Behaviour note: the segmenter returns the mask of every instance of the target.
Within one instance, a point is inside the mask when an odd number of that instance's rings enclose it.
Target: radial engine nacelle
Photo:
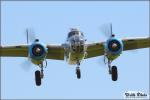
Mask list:
[[[38,39],[36,39],[35,42],[34,42],[30,45],[28,49],[29,49],[29,58],[31,58],[32,63],[36,64],[37,65],[41,64],[45,59],[47,55],[48,51],[46,46],[41,43],[40,44]]]
[[[115,59],[122,53],[123,49],[123,42],[121,40],[114,38],[116,37],[112,37],[106,41],[105,44],[105,53],[108,59],[110,60],[114,60]]]

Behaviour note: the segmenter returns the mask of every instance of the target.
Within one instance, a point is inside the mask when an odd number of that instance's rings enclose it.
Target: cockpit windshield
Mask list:
[[[72,30],[72,31],[68,33],[68,38],[73,36],[76,35],[83,36],[83,33],[77,30]]]
[[[70,33],[69,31],[68,37],[70,37],[74,35],[78,35],[79,34],[78,31],[71,31]]]

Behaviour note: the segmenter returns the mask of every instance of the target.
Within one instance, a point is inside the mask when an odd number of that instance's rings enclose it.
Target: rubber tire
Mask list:
[[[37,86],[40,86],[41,84],[41,74],[39,70],[35,71],[35,81]]]
[[[111,73],[112,79],[113,81],[117,81],[118,77],[117,67],[116,66],[112,66]]]
[[[77,78],[80,79],[81,77],[81,73],[79,68],[76,69]]]

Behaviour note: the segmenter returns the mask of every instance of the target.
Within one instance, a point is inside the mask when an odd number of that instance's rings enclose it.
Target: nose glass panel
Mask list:
[[[80,52],[80,53],[84,51],[84,43],[83,39],[82,39],[78,37],[74,37],[71,41],[71,47],[73,52]]]

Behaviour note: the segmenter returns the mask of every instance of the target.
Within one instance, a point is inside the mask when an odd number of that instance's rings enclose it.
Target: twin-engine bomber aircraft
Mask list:
[[[67,42],[61,45],[44,45],[41,43],[40,43],[38,39],[36,39],[30,44],[28,44],[28,30],[27,33],[27,43],[26,45],[6,46],[0,46],[0,56],[5,57],[28,57],[32,63],[39,66],[40,70],[35,71],[35,82],[37,86],[40,86],[41,84],[41,80],[44,76],[43,70],[45,66],[47,66],[46,58],[47,59],[63,60],[66,59],[68,63],[69,64],[73,64],[77,65],[76,70],[76,74],[78,79],[82,78],[81,77],[80,64],[82,60],[98,56],[100,56],[104,55],[104,61],[108,66],[108,71],[111,76],[112,80],[115,81],[118,79],[118,75],[117,68],[116,66],[111,66],[111,62],[117,58],[119,57],[122,52],[123,51],[136,49],[145,48],[149,48],[150,46],[150,37],[141,38],[132,38],[124,39],[120,40],[116,38],[114,34],[112,34],[112,25],[109,39],[107,39],[107,41],[102,42],[90,43],[86,43],[86,39],[84,37],[83,33],[81,32],[77,29],[70,29],[72,30],[68,33]]]

